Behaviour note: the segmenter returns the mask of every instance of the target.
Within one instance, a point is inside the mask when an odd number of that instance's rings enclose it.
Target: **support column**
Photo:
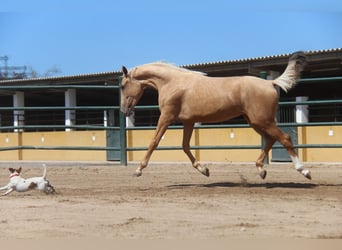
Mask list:
[[[296,123],[305,123],[309,122],[309,112],[308,105],[296,105]],[[307,142],[306,128],[301,126],[299,127],[298,128],[298,143],[301,144],[306,144]],[[307,161],[307,150],[308,149],[304,148],[298,150],[300,158],[304,161]],[[305,96],[298,96],[300,97],[296,97],[296,102],[300,102],[307,101],[309,97]]]
[[[114,126],[115,125],[115,121],[114,110],[105,110],[104,113],[104,118],[103,123],[104,121],[104,127],[110,126]]]
[[[25,111],[23,110],[14,110],[13,115],[13,126],[17,127],[20,126],[24,125],[25,117]],[[24,92],[18,91],[17,90],[13,96],[13,106],[16,107],[23,107],[25,106],[24,99]],[[14,129],[15,132],[20,132],[23,130],[21,129]]]
[[[135,114],[133,111],[131,115],[126,117],[126,127],[134,127],[135,125]]]
[[[66,108],[76,106],[76,90],[74,89],[67,89],[65,92],[65,106]],[[65,110],[65,124],[66,126],[70,126],[75,125],[76,121],[76,111],[74,110]],[[66,127],[65,131],[70,131],[73,129],[67,128]]]
[[[296,105],[296,123],[304,123],[308,122],[308,116],[309,114],[308,105]],[[308,100],[308,97],[306,96],[299,96],[297,97],[296,98],[296,102],[303,102]]]
[[[103,112],[103,121],[104,127],[107,127],[108,125],[108,114],[106,110]]]

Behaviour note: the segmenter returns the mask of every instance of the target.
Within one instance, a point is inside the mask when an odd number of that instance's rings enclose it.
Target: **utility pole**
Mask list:
[[[1,58],[0,56],[0,60],[3,60],[4,62],[4,67],[0,67],[0,75],[1,73],[2,68],[4,69],[4,73],[3,74],[4,78],[7,78],[8,76],[8,66],[7,62],[9,58],[7,57],[9,56],[2,56]]]
[[[6,79],[15,78],[17,79],[26,78],[26,71],[27,67],[25,66],[8,66],[8,63],[9,57],[5,55],[6,56],[0,56],[0,60],[4,61],[4,66],[2,67],[0,67],[0,79]]]

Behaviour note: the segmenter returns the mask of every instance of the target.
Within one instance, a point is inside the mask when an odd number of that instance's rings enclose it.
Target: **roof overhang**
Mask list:
[[[282,54],[276,55],[235,60],[213,62],[187,65],[181,66],[189,69],[204,72],[211,76],[225,76],[248,75],[258,75],[262,71],[273,71],[282,72],[286,67],[290,54]],[[122,75],[122,71],[113,71],[111,72],[104,72],[87,74],[64,76],[50,77],[40,78],[22,79],[0,80],[0,85],[35,85],[88,84],[100,84],[117,85],[117,79]],[[323,74],[326,76],[331,76],[342,75],[342,47],[333,49],[310,51],[306,51],[308,64],[304,70],[303,75],[308,75],[311,77],[320,76]]]

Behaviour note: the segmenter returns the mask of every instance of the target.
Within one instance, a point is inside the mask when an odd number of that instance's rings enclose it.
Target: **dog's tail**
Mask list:
[[[47,170],[46,165],[44,162],[42,165],[44,169],[43,174],[42,178],[43,176],[44,180],[46,178]]]
[[[278,85],[281,88],[286,92],[293,88],[296,84],[297,79],[299,79],[301,71],[302,71],[306,63],[306,55],[301,51],[293,53],[290,57],[288,64],[285,70],[282,75],[281,75],[276,79],[273,82],[274,85]]]

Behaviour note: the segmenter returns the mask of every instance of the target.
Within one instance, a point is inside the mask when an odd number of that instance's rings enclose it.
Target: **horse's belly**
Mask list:
[[[198,106],[180,113],[179,116],[179,120],[185,122],[183,121],[202,122],[206,122],[210,123],[215,122],[219,122],[231,119],[238,116],[242,114],[241,109],[238,107],[222,108],[223,107],[217,108],[212,108],[204,106],[202,107],[198,107]]]

